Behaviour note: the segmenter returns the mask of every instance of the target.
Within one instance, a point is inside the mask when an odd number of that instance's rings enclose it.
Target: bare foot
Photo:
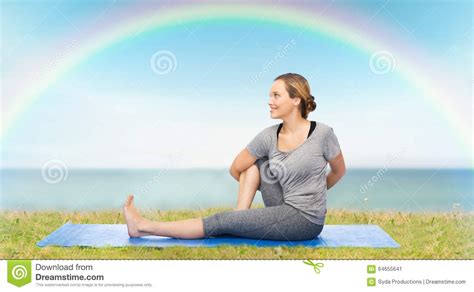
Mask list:
[[[140,232],[140,228],[144,222],[144,219],[143,219],[134,205],[134,197],[133,195],[129,195],[126,200],[123,207],[124,216],[127,224],[128,232],[129,236],[132,237],[139,237],[149,235],[151,234],[141,231]]]

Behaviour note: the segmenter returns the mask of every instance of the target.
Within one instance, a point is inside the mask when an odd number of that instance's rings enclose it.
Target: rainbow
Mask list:
[[[176,25],[190,23],[198,21],[234,21],[259,22],[272,25],[294,26],[302,29],[307,33],[322,35],[340,42],[354,49],[370,55],[387,47],[386,43],[370,34],[358,31],[352,27],[350,21],[343,21],[326,13],[318,15],[305,9],[299,9],[291,7],[271,11],[271,17],[262,17],[262,11],[271,9],[268,5],[260,4],[225,4],[219,5],[209,4],[186,5],[157,10],[151,9],[143,9],[128,13],[126,18],[107,27],[99,32],[88,35],[88,41],[82,42],[67,55],[63,60],[22,90],[15,90],[15,96],[11,97],[13,101],[6,110],[0,135],[0,139],[5,139],[6,134],[11,131],[16,120],[30,108],[41,95],[45,91],[70,71],[96,54],[139,33],[143,33]],[[452,93],[440,87],[440,79],[420,60],[427,59],[413,53],[413,48],[407,45],[408,49],[397,53],[396,73],[411,86],[419,92],[422,99],[447,120],[465,150],[468,157],[472,158],[472,138],[469,124],[462,120],[456,111],[456,105],[451,103],[449,98]]]

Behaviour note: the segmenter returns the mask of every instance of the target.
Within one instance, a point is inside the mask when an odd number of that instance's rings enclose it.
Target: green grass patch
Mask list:
[[[165,248],[147,247],[112,247],[102,248],[80,247],[51,247],[39,248],[35,244],[69,220],[75,223],[125,224],[121,209],[97,212],[66,212],[44,211],[33,212],[19,211],[0,211],[0,259],[7,259],[309,259],[470,259],[474,259],[474,251],[473,212],[426,213],[378,212],[357,212],[345,210],[328,210],[325,224],[377,224],[382,228],[400,244],[402,248],[336,248],[276,247],[266,248],[250,246],[192,247],[169,247]],[[184,210],[164,211],[142,210],[141,214],[146,218],[151,220],[166,221],[177,220],[208,216],[220,211],[229,210],[229,208],[209,208],[201,210]]]

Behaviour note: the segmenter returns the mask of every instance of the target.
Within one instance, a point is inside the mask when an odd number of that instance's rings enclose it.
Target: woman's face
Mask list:
[[[288,115],[294,110],[297,110],[299,103],[299,98],[290,98],[288,91],[286,89],[285,82],[281,80],[276,80],[272,85],[269,95],[270,97],[269,102],[271,117],[273,119],[278,119]]]

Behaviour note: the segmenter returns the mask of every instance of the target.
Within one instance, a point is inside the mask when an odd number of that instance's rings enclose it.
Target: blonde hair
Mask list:
[[[301,98],[300,104],[300,108],[302,117],[306,119],[309,113],[315,110],[317,106],[314,97],[310,92],[310,87],[308,81],[302,76],[298,74],[294,73],[288,73],[277,76],[273,81],[280,80],[284,81],[287,90],[291,99],[297,97]]]

